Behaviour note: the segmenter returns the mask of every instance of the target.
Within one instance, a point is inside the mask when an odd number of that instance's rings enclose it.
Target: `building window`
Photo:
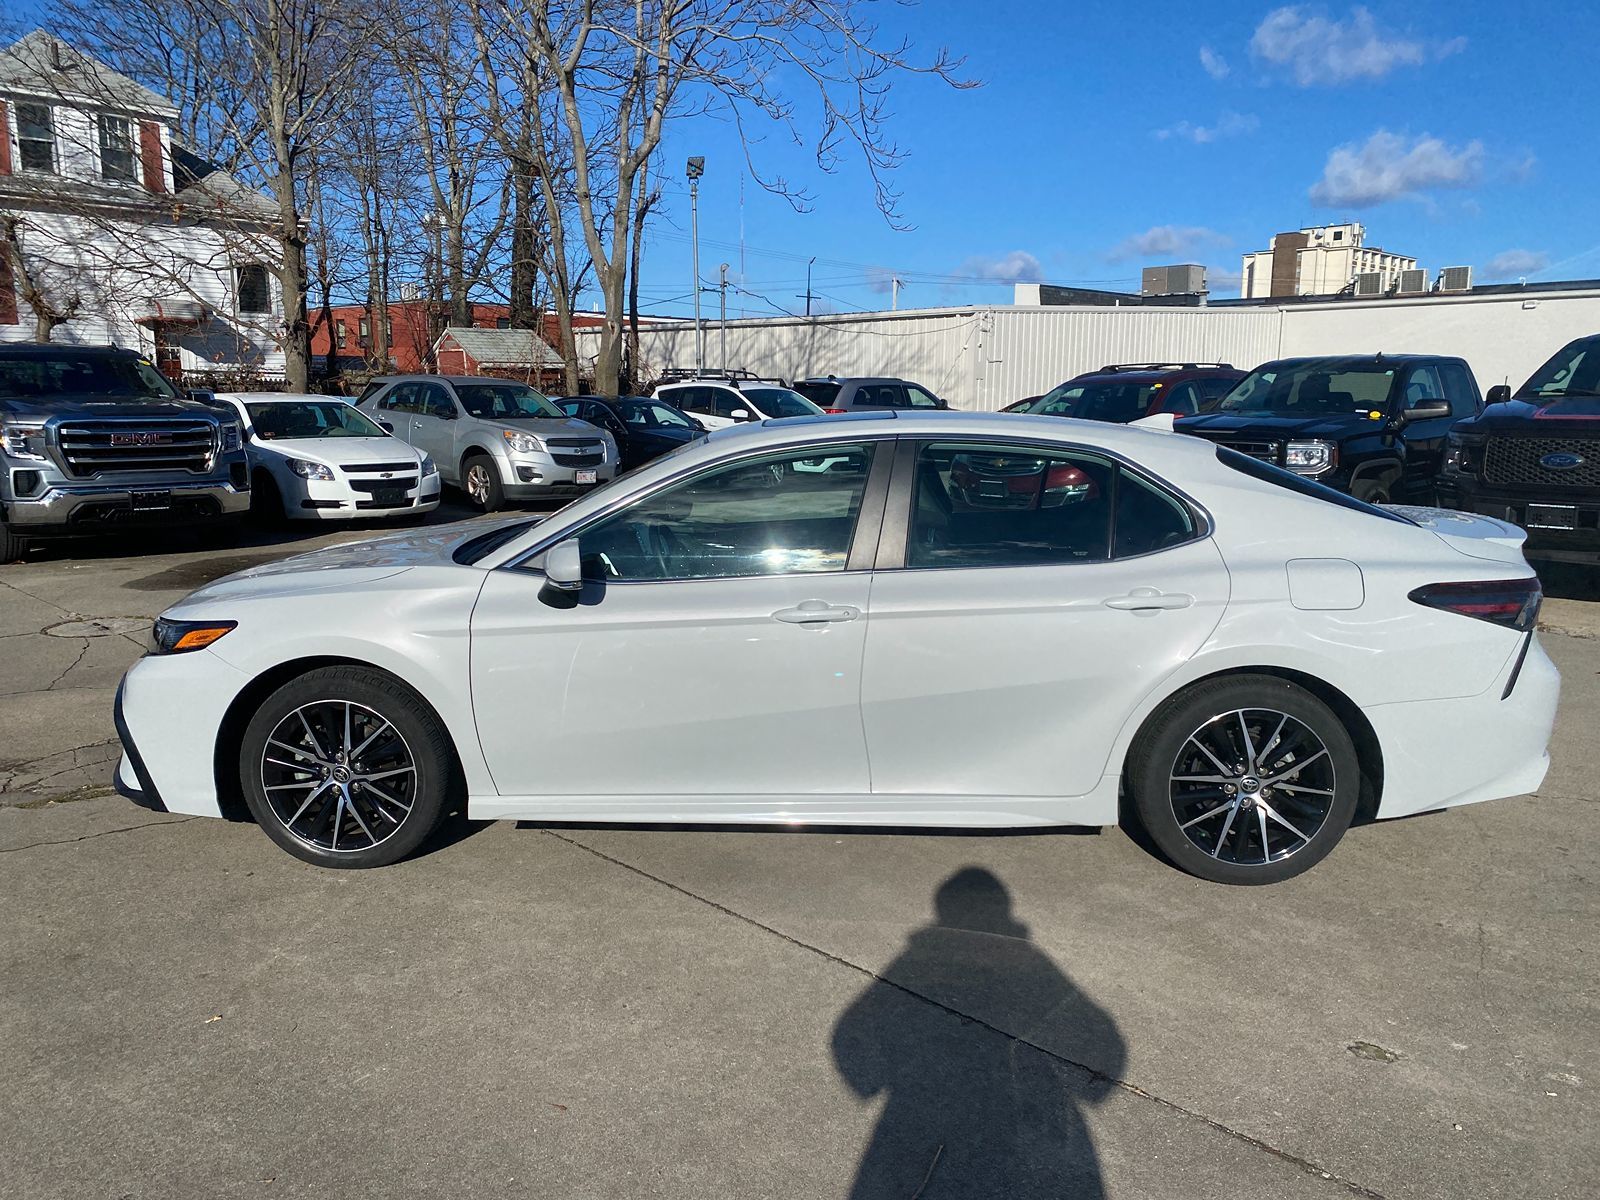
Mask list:
[[[247,264],[237,268],[238,309],[241,313],[254,314],[271,313],[271,298],[266,267],[260,264]]]
[[[123,117],[101,114],[97,118],[102,175],[104,179],[125,182],[137,182],[137,157],[134,145],[131,122]]]
[[[345,321],[342,318],[335,321],[335,333],[336,347],[341,350],[346,347],[347,337],[347,329]]]
[[[18,104],[16,108],[20,157],[20,166],[25,170],[52,173],[56,172],[55,138],[51,107],[40,104]]]
[[[368,319],[364,317],[358,320],[358,345],[365,346],[369,344],[370,332],[370,324]]]
[[[495,328],[499,330],[506,330],[510,328],[510,321],[508,317],[500,317],[495,319]]]

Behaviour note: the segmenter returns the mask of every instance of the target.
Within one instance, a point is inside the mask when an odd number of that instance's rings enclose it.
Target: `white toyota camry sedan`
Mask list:
[[[311,863],[358,868],[389,863],[416,849],[454,803],[478,819],[990,827],[1102,825],[1118,821],[1120,795],[1172,863],[1212,881],[1261,884],[1295,875],[1322,859],[1360,811],[1382,819],[1529,792],[1542,781],[1560,681],[1533,631],[1541,594],[1511,525],[1460,513],[1378,509],[1208,442],[1156,431],[1051,418],[887,413],[774,421],[717,432],[604,487],[548,519],[470,525],[325,549],[232,576],[191,595],[157,620],[150,653],[127,673],[117,699],[121,791],[148,807],[193,814],[249,813],[280,846]]]
[[[241,417],[252,478],[252,513],[272,519],[349,520],[421,516],[439,507],[441,493],[440,477],[432,458],[382,428],[354,406],[338,397],[279,393],[220,393],[218,399],[232,406]]]

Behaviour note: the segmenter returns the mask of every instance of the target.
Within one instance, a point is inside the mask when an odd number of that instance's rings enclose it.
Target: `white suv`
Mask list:
[[[695,416],[706,428],[712,430],[746,422],[757,422],[771,418],[821,415],[823,410],[800,394],[780,384],[764,381],[732,380],[719,377],[694,379],[659,385],[651,395]]]

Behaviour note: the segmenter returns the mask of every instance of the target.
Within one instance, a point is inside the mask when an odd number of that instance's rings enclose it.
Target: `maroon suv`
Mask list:
[[[1228,393],[1248,373],[1223,363],[1145,364],[1111,365],[1066,381],[1042,396],[1010,406],[1004,411],[1125,423],[1163,412],[1185,417],[1207,409]]]

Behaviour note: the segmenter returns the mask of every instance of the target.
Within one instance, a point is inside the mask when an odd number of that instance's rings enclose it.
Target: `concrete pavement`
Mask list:
[[[1575,633],[1545,636],[1565,678],[1552,772],[1540,795],[1358,829],[1310,875],[1267,889],[1227,889],[1195,882],[1154,860],[1120,832],[974,836],[453,826],[424,856],[377,873],[322,872],[286,857],[252,826],[144,813],[116,797],[88,798],[109,779],[109,694],[142,640],[107,618],[147,617],[237,559],[285,552],[265,544],[224,554],[56,559],[0,570],[0,782],[32,806],[0,807],[0,1195],[24,1197],[325,1196],[1016,1196],[1207,1197],[1581,1197],[1600,1193],[1597,1008],[1593,732],[1600,717],[1600,650],[1579,585],[1570,587]]]

